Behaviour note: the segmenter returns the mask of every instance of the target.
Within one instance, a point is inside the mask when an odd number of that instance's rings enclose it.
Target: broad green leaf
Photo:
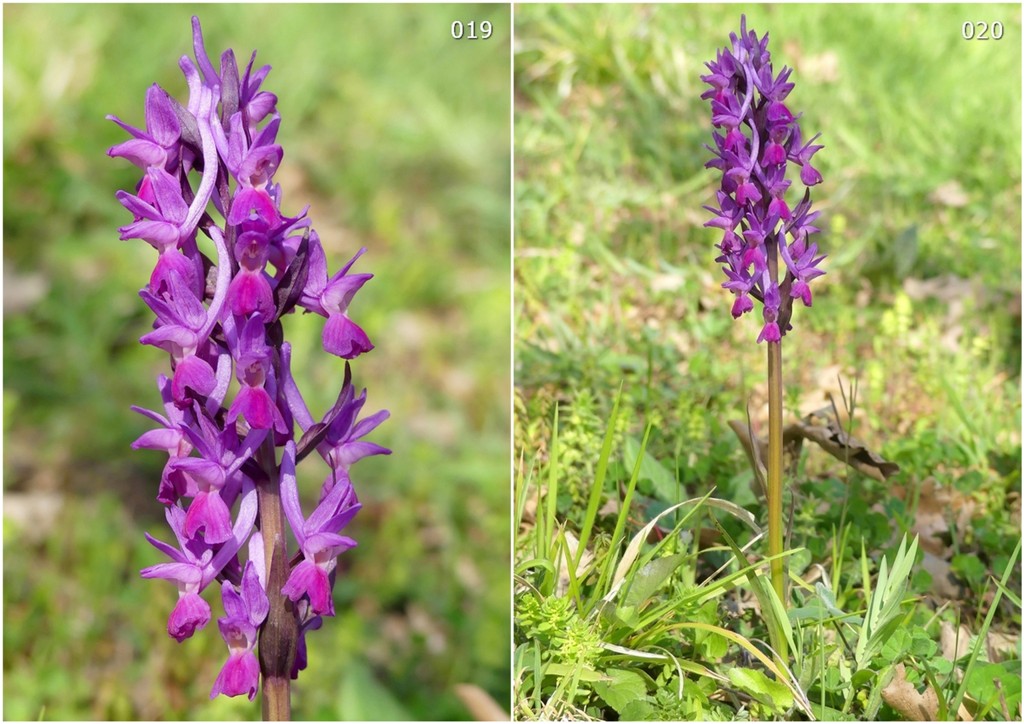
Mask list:
[[[771,680],[761,670],[741,668],[728,669],[727,675],[733,685],[781,713],[789,710],[794,704],[793,695],[789,688],[778,682]]]
[[[1012,714],[1017,712],[1017,704],[1021,697],[1021,685],[1020,662],[1003,662],[998,664],[978,663],[969,678],[967,693],[982,706],[995,705],[995,711],[999,712],[1001,708],[999,701],[1000,696],[1005,697],[1007,708]]]
[[[816,719],[820,721],[856,721],[856,717],[818,702],[812,702],[813,712]]]
[[[648,721],[657,719],[658,711],[652,702],[648,699],[635,699],[627,704],[619,713],[621,721]]]
[[[594,684],[594,691],[612,708],[621,715],[629,703],[646,697],[647,689],[646,679],[637,672],[623,669],[610,669],[605,672],[607,678]]]
[[[686,561],[688,556],[682,553],[654,559],[637,572],[627,593],[625,599],[625,605],[638,606],[645,602],[659,589],[678,567]]]
[[[594,682],[601,681],[604,675],[593,669],[575,664],[552,663],[544,666],[544,676],[548,675],[562,677],[571,677],[575,676],[579,681],[588,682]]]
[[[680,496],[681,488],[676,476],[661,464],[656,458],[644,450],[639,467],[639,480],[649,480],[651,484],[651,491],[655,497],[668,502],[677,501]],[[631,437],[627,437],[624,442],[624,456],[627,468],[631,468],[636,464],[641,448],[640,442]]]
[[[888,662],[893,663],[897,663],[902,660],[911,647],[912,639],[911,634],[905,629],[899,628],[883,644],[881,648],[881,656]]]
[[[935,655],[938,649],[938,644],[922,629],[915,628],[912,632],[912,639],[910,647],[910,653],[919,659],[931,660]]]
[[[346,668],[345,675],[337,692],[337,715],[340,720],[351,721],[409,721],[410,715],[391,691],[375,678],[367,667],[354,661]]]

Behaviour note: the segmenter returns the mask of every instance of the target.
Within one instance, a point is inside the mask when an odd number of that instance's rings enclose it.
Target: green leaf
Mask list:
[[[653,496],[664,501],[673,502],[679,500],[681,491],[679,483],[675,475],[662,465],[656,458],[644,451],[640,461],[638,479],[650,481]],[[631,468],[635,465],[642,446],[635,438],[627,437],[624,442],[624,456],[627,468]]]
[[[646,699],[647,685],[643,676],[634,671],[622,669],[610,669],[605,672],[607,679],[594,683],[594,690],[609,706],[621,715],[629,704],[639,699]]]
[[[624,602],[628,606],[638,606],[648,600],[664,583],[681,564],[687,559],[687,555],[681,553],[655,559],[640,569],[636,574],[629,589]]]
[[[971,555],[958,554],[953,556],[950,564],[951,570],[967,582],[975,586],[979,585],[984,581],[987,572],[985,564],[980,561],[977,556]]]
[[[369,669],[356,661],[352,661],[346,669],[344,678],[338,690],[337,705],[337,718],[344,721],[409,721],[411,715],[384,685],[373,676]]]
[[[938,645],[923,629],[915,628],[912,632],[912,640],[910,646],[910,654],[920,659],[932,659],[938,650]]]
[[[812,702],[812,707],[815,718],[819,721],[855,721],[856,717],[818,702]]]
[[[999,699],[1000,695],[1005,696],[1007,708],[1011,713],[1016,712],[1021,693],[1020,661],[993,664],[978,664],[969,677],[967,690],[968,694],[983,706],[994,704],[997,712],[1002,709]]]
[[[741,668],[728,669],[727,675],[732,684],[778,712],[784,712],[790,709],[794,703],[793,695],[787,686],[770,679],[762,672],[758,670]]]
[[[711,661],[715,661],[720,659],[728,652],[729,646],[728,640],[718,634],[712,632],[708,632],[702,635],[698,634],[696,641],[696,645],[701,653],[701,658]]]
[[[619,713],[621,721],[648,721],[657,719],[657,712],[655,707],[649,699],[646,698],[642,699],[635,699],[628,703]]]
[[[552,663],[545,666],[543,672],[545,676],[555,676],[564,678],[569,677],[575,677],[578,681],[585,682],[597,682],[602,680],[603,674],[589,667],[581,666],[577,664],[556,663]]]
[[[910,649],[912,642],[912,637],[905,629],[899,628],[886,640],[882,646],[880,654],[887,662],[893,663],[897,663],[902,660],[905,655]]]

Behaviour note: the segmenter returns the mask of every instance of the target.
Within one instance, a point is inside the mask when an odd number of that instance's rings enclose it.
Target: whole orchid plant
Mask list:
[[[721,186],[717,193],[717,207],[705,206],[714,217],[704,225],[722,230],[719,261],[728,280],[722,285],[736,296],[731,311],[735,319],[754,309],[754,299],[761,304],[762,324],[756,342],[767,342],[769,390],[769,452],[768,456],[769,552],[772,558],[772,583],[780,599],[785,601],[782,550],[782,408],[781,339],[792,329],[793,303],[798,299],[809,308],[813,302],[809,282],[825,273],[819,268],[823,258],[810,238],[820,230],[813,224],[820,213],[811,210],[810,188],[822,182],[822,176],[812,164],[812,158],[823,146],[814,144],[820,134],[805,141],[800,125],[800,114],[794,114],[785,102],[795,84],[789,81],[791,70],[785,67],[776,75],[773,71],[767,33],[760,39],[754,31],[747,31],[745,15],[741,18],[740,35],[730,34],[731,48],[720,49],[702,80],[711,87],[701,96],[711,104],[714,147],[707,147],[715,155],[705,166],[721,171]],[[786,197],[792,182],[787,176],[791,163],[799,167],[799,180],[805,188],[801,199],[792,207]]]
[[[354,297],[372,275],[351,271],[363,248],[335,274],[329,276],[325,252],[305,208],[296,217],[284,214],[282,189],[273,179],[284,153],[276,141],[281,121],[275,95],[261,88],[271,66],[254,67],[255,52],[241,74],[231,49],[221,55],[219,72],[207,55],[198,18],[191,18],[195,61],[185,55],[179,62],[190,93],[184,105],[154,83],[146,93],[144,130],[108,116],[132,137],[108,150],[143,171],[134,193],[119,191],[116,197],[134,218],[120,229],[120,239],[142,239],[158,252],[155,267],[140,295],[155,317],[152,330],[139,341],[169,353],[172,375],[158,377],[163,412],[133,407],[158,425],[132,444],[168,454],[157,493],[175,542],[145,536],[169,560],[143,569],[141,575],[175,583],[179,595],[166,625],[170,636],[181,642],[209,624],[213,612],[201,592],[218,581],[225,615],[216,622],[229,652],[210,694],[255,698],[262,675],[264,719],[290,719],[290,683],[306,665],[306,634],[335,613],[332,596],[338,555],[357,544],[342,532],[361,507],[350,478],[350,467],[362,458],[391,452],[363,438],[389,416],[385,410],[359,420],[367,396],[353,387],[348,361],[374,348],[366,334],[347,314]],[[312,415],[291,373],[291,346],[285,340],[283,320],[297,308],[324,317],[323,349],[346,361],[338,399],[319,419]],[[295,466],[315,451],[329,468],[316,506],[308,516],[301,509]],[[291,548],[285,532],[289,529],[296,544]]]

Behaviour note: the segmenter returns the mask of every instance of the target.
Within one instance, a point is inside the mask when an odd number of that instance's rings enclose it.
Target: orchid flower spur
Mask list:
[[[721,285],[735,295],[731,313],[735,319],[754,309],[754,299],[762,304],[762,325],[755,342],[767,342],[769,407],[767,478],[769,549],[773,587],[784,606],[786,600],[782,534],[782,340],[790,330],[794,299],[800,299],[807,308],[813,303],[809,282],[825,273],[819,267],[825,257],[808,238],[820,230],[813,225],[819,214],[811,209],[810,188],[822,182],[822,175],[812,164],[813,156],[824,147],[814,143],[818,134],[804,143],[799,114],[794,114],[785,103],[794,86],[788,67],[774,74],[767,34],[762,37],[747,29],[745,16],[741,18],[739,35],[730,34],[731,46],[718,51],[716,59],[706,64],[710,72],[701,79],[711,87],[700,96],[710,102],[713,146],[706,147],[715,155],[705,166],[722,172],[716,206],[704,206],[713,216],[705,225],[722,231],[717,262],[722,263],[727,280]],[[806,187],[801,200],[792,207],[785,197],[793,182],[786,177],[791,163],[800,167],[799,182]],[[785,659],[785,642],[774,642],[781,657]]]
[[[255,52],[241,74],[231,49],[221,54],[219,71],[207,55],[199,20],[192,18],[193,56],[179,60],[190,93],[184,104],[155,84],[146,91],[144,130],[108,116],[132,137],[110,148],[107,155],[132,162],[143,174],[133,190],[115,194],[133,219],[119,229],[121,240],[146,242],[158,252],[154,269],[139,295],[154,315],[153,328],[139,340],[168,353],[172,372],[157,379],[164,411],[132,408],[158,425],[135,440],[132,447],[160,451],[168,456],[157,492],[177,545],[146,535],[150,543],[171,560],[143,568],[141,576],[174,582],[179,593],[166,629],[179,643],[205,627],[214,615],[202,592],[217,580],[225,613],[217,622],[229,652],[210,694],[256,698],[262,676],[264,718],[290,718],[290,683],[307,664],[307,635],[335,613],[332,596],[337,556],[357,543],[341,532],[360,509],[349,470],[362,457],[391,453],[387,448],[362,439],[389,416],[384,410],[358,421],[367,393],[356,396],[349,362],[374,348],[367,334],[348,314],[355,295],[373,275],[349,271],[366,249],[360,249],[333,276],[328,273],[327,256],[305,208],[292,217],[282,210],[282,189],[273,178],[285,155],[276,138],[281,127],[276,95],[262,89],[271,67],[254,68]],[[298,308],[324,317],[323,346],[326,353],[346,360],[337,402],[317,420],[310,411],[291,372],[291,347],[285,340],[285,319]],[[315,451],[332,470],[310,517],[303,517],[295,465]],[[299,547],[292,556],[285,533],[288,527]],[[248,541],[248,560],[239,558]]]

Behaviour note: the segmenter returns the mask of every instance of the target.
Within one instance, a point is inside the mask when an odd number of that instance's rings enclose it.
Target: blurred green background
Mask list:
[[[289,214],[308,204],[334,270],[363,244],[370,249],[357,268],[377,275],[357,297],[351,312],[378,347],[353,365],[355,385],[369,388],[368,413],[386,406],[393,417],[372,436],[395,455],[361,462],[352,475],[365,507],[350,529],[361,545],[344,557],[335,596],[337,616],[309,638],[309,667],[292,690],[296,719],[461,719],[470,715],[452,687],[475,684],[507,709],[509,698],[509,133],[509,7],[499,6],[202,5],[200,13],[210,56],[232,47],[240,65],[258,48],[257,64],[274,66],[265,87],[278,95],[284,160],[277,176]],[[105,114],[142,126],[145,90],[155,81],[181,100],[188,94],[176,60],[191,51],[190,6],[116,5],[6,5],[4,11],[4,719],[258,719],[259,705],[244,698],[209,700],[209,691],[227,652],[214,624],[180,646],[165,634],[166,618],[176,598],[172,585],[140,579],[137,569],[161,560],[141,534],[170,535],[155,497],[164,456],[128,446],[150,423],[127,409],[132,404],[160,407],[154,378],[169,367],[163,354],[136,344],[151,318],[136,292],[147,280],[156,256],[144,242],[119,242],[117,228],[130,220],[113,193],[134,186],[139,171],[104,152],[126,137]],[[336,395],[344,365],[320,350],[318,317],[286,319],[300,382],[315,415]],[[493,23],[489,40],[452,40],[449,29],[455,20]],[[322,470],[300,479],[309,506]],[[206,592],[217,616],[221,605],[213,587]]]

